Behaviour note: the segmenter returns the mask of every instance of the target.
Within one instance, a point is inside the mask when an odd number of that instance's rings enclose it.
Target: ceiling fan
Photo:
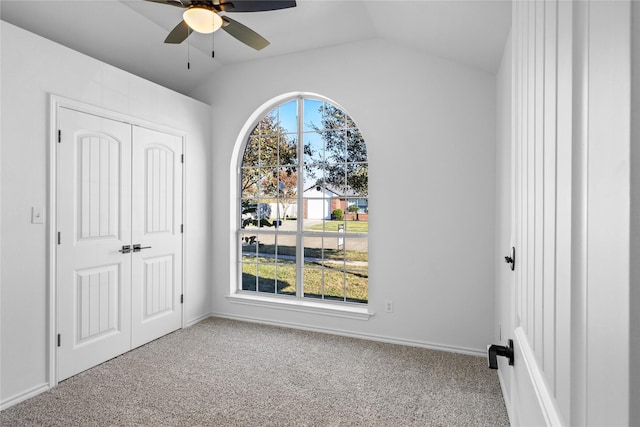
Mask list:
[[[275,10],[296,7],[296,0],[145,0],[152,2],[161,3],[186,9],[183,15],[183,19],[169,34],[165,40],[165,43],[177,44],[181,43],[194,31],[201,33],[211,33],[221,28],[236,39],[257,50],[265,48],[270,42],[246,26],[224,15],[220,15],[220,12],[228,13],[235,12],[258,12]]]

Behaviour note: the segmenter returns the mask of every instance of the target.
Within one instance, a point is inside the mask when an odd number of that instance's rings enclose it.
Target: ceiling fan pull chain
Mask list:
[[[215,58],[215,35],[214,37],[215,32],[213,32],[212,35],[212,58]]]
[[[187,69],[190,70],[190,44],[188,40],[187,42],[187,57],[188,55],[187,62]]]

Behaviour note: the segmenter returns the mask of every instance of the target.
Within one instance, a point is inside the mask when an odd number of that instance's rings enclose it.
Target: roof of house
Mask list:
[[[312,189],[317,189],[317,187],[321,187],[326,191],[331,193],[339,197],[361,197],[353,192],[351,188],[348,188],[343,191],[338,190],[334,187],[330,185],[326,185],[322,186],[323,185],[314,184],[305,189],[304,192],[306,192]],[[319,191],[321,190],[316,190]]]

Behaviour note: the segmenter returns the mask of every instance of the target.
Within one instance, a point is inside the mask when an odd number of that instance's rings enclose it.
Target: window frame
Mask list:
[[[370,302],[369,281],[367,277],[367,302],[348,302],[346,284],[343,280],[344,291],[341,301],[328,298],[324,295],[324,278],[322,294],[318,298],[304,295],[304,263],[305,239],[310,237],[360,239],[366,239],[368,252],[369,233],[345,233],[322,230],[323,231],[305,230],[304,207],[304,161],[304,141],[305,130],[304,117],[305,100],[312,100],[328,103],[344,112],[346,116],[351,117],[345,109],[331,99],[314,94],[297,93],[284,97],[279,97],[264,105],[253,115],[254,119],[247,123],[239,137],[239,148],[235,166],[236,174],[236,193],[233,197],[235,205],[235,216],[234,220],[235,226],[233,244],[236,249],[235,269],[236,279],[229,296],[233,302],[254,305],[281,306],[286,309],[313,311],[329,309],[328,314],[366,319],[373,315],[369,310]],[[258,124],[273,110],[294,100],[297,101],[296,120],[297,156],[296,166],[298,175],[296,201],[297,207],[296,231],[266,228],[249,229],[251,233],[274,236],[276,243],[279,236],[291,236],[295,238],[296,250],[295,272],[296,274],[295,295],[263,292],[260,293],[258,283],[255,290],[243,290],[243,253],[242,236],[247,233],[247,228],[242,228],[242,205],[243,201],[242,184],[242,174],[244,163],[245,151],[251,135]],[[366,199],[368,207],[370,201],[368,196],[349,196],[355,199]],[[342,272],[346,274],[348,270],[345,262]],[[366,162],[368,170],[369,162],[367,153]],[[362,132],[356,125],[357,131]],[[277,168],[281,167],[278,161]],[[258,197],[257,202],[262,202]],[[256,266],[260,265],[256,260]],[[367,265],[367,275],[369,270]]]

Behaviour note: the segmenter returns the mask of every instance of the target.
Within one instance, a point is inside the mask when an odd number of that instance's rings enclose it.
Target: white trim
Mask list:
[[[49,328],[48,357],[48,387],[53,387],[57,385],[56,352],[57,316],[57,250],[56,246],[57,240],[57,148],[58,108],[63,101],[57,96],[50,94],[49,117],[50,136],[49,151],[49,204],[47,221],[49,241],[47,242],[48,258],[48,266],[47,288],[49,292],[49,320],[48,324]]]
[[[507,413],[509,419],[510,425],[514,424],[513,412],[511,400],[511,396],[507,392],[504,378],[502,374],[502,371],[498,370],[497,373],[500,386]]]
[[[517,327],[514,332],[514,337],[515,345],[519,348],[522,355],[522,360],[517,360],[516,363],[522,362],[525,366],[525,370],[529,375],[528,382],[530,383],[537,398],[537,406],[538,406],[547,426],[563,426],[562,421],[555,404],[553,396],[550,393],[545,381],[543,372],[540,369],[536,361],[536,355],[529,345],[528,339],[522,327]]]
[[[58,107],[62,107],[87,114],[95,115],[99,117],[121,122],[135,126],[141,127],[184,138],[186,137],[186,132],[182,131],[140,118],[101,107],[86,103],[62,96],[54,94],[50,94],[52,105]]]
[[[186,286],[187,278],[186,274],[188,261],[187,254],[187,235],[186,231],[187,205],[186,201],[187,195],[187,138],[186,133],[181,136],[182,142],[182,157],[181,161],[182,175],[182,198],[180,202],[182,204],[181,233],[181,242],[182,246],[181,251],[182,260],[181,265],[182,270],[181,275],[181,291],[182,299],[181,328],[185,328],[186,322],[186,305],[183,301],[188,301],[187,296],[187,291],[188,287]]]
[[[37,395],[50,390],[49,384],[44,383],[34,387],[24,392],[15,395],[5,400],[0,403],[0,411],[4,410],[21,402],[36,396]]]
[[[486,350],[481,350],[462,347],[451,346],[409,339],[397,338],[375,334],[359,333],[340,329],[320,327],[291,322],[274,321],[270,319],[266,319],[253,316],[230,315],[225,313],[219,313],[213,312],[210,317],[216,317],[282,327],[301,330],[324,333],[334,335],[362,339],[372,341],[415,347],[466,355],[475,356],[486,358]]]
[[[194,325],[212,316],[212,314],[210,313],[206,313],[204,314],[199,316],[194,319],[187,321],[184,327],[182,328],[186,328]]]
[[[58,328],[57,319],[57,261],[56,257],[57,247],[57,164],[58,114],[59,108],[65,108],[140,127],[176,136],[182,138],[182,150],[186,160],[186,143],[187,133],[139,118],[54,94],[49,93],[49,124],[50,128],[49,161],[49,208],[48,217],[49,239],[47,243],[48,255],[48,281],[47,286],[49,293],[49,334],[48,389],[58,385],[57,374],[57,333]],[[182,255],[183,259],[182,276],[182,293],[186,294],[185,250],[186,246],[186,207],[185,199],[186,175],[186,161],[182,167],[183,198],[182,203],[182,224],[184,224],[185,231],[182,235]],[[181,320],[181,328],[185,327],[185,304],[181,304],[182,313]]]
[[[301,299],[279,298],[241,293],[235,293],[226,297],[230,302],[255,306],[274,308],[293,311],[325,315],[360,320],[367,320],[375,314],[375,313],[368,310],[367,306],[363,307],[356,307],[352,305],[334,304]]]

